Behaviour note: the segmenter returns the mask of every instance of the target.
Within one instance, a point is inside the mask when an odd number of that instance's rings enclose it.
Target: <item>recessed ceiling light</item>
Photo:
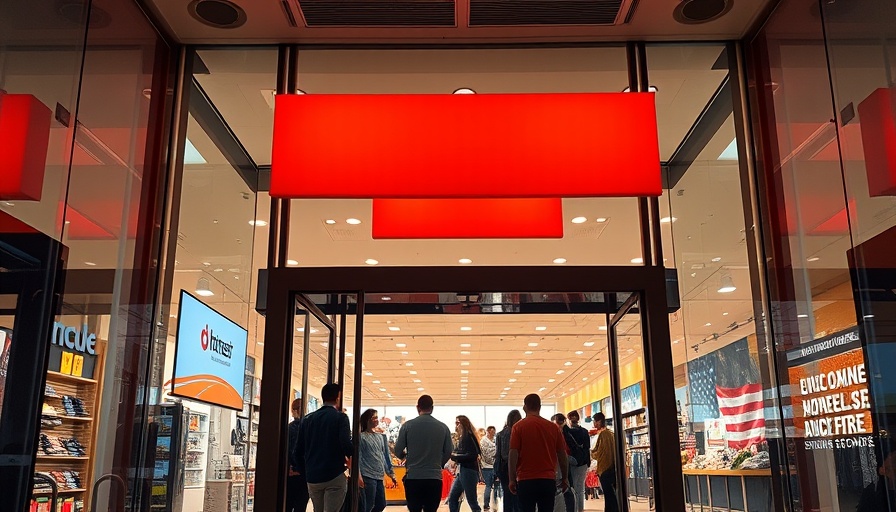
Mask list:
[[[379,388],[379,391],[383,392],[387,391],[386,388]]]
[[[94,262],[89,261],[85,261],[84,264],[90,266],[95,266],[98,265]]]
[[[715,262],[719,262],[723,259],[720,257],[715,257],[710,261]]]
[[[588,341],[590,342],[585,342],[582,344],[586,347],[590,347],[594,345],[596,343],[592,341]]]
[[[389,296],[382,296],[381,299],[383,301],[390,301],[393,299]]]
[[[676,221],[678,219],[675,217],[671,217],[667,216],[660,219],[660,222],[663,223],[671,223]]]
[[[296,260],[289,259],[288,261],[287,259],[287,265],[291,266],[295,266],[298,265],[298,261]]]
[[[406,346],[406,344],[404,343],[396,343],[396,347],[399,348],[405,348]]]
[[[465,88],[459,88],[455,90],[452,94],[462,95],[466,95],[475,94],[475,92],[473,89],[464,87]]]
[[[536,326],[535,329],[537,331],[544,331],[548,328],[545,326]]]
[[[568,361],[567,360],[564,364],[564,366],[571,366],[572,364],[572,362]]]
[[[584,354],[584,352],[580,350],[581,351],[576,351],[575,353],[576,355],[580,355]]]
[[[365,375],[367,376],[371,376],[374,374],[371,372],[365,372]]]
[[[472,327],[468,326],[463,326],[459,328],[461,329],[459,330],[464,331],[471,331],[472,329]]]
[[[552,383],[556,381],[557,380],[553,378],[549,378],[551,379],[548,379],[548,383]]]
[[[540,387],[542,388],[539,388],[539,392],[542,392],[546,390],[548,388],[544,387]]]
[[[723,316],[727,316],[730,314],[727,312],[723,312],[722,314]]]
[[[598,330],[599,329],[601,331],[605,331],[607,330],[607,326],[599,326]]]
[[[348,218],[347,220],[346,218],[346,223],[352,225],[357,225],[361,224],[361,220],[354,218]]]
[[[423,387],[419,387],[418,386],[417,391],[424,391],[424,388]]]
[[[468,374],[469,372],[469,370],[463,369],[459,372],[461,372],[461,374]]]
[[[597,223],[603,223],[607,221],[609,219],[602,217],[598,217],[596,220]]]
[[[525,361],[522,361],[518,362],[519,367],[520,366],[523,366],[527,364]]]
[[[603,364],[604,366],[608,366],[609,363],[608,362],[604,362]]]
[[[631,263],[636,264],[642,264],[643,262],[643,258],[639,257],[638,258],[634,258],[630,260]]]
[[[524,355],[532,355],[533,353],[533,351],[526,351],[525,350]]]
[[[806,258],[808,262],[812,262],[819,261],[820,258],[816,256],[813,256],[813,257]]]
[[[371,265],[376,265],[379,263],[378,260],[374,259],[366,259],[365,262],[366,264]]]
[[[808,318],[809,315],[807,314],[798,314],[797,317],[800,318]]]
[[[346,357],[353,357],[353,353],[347,352],[346,353]]]
[[[506,387],[502,390],[507,391],[508,391],[512,388],[509,387]]]
[[[708,327],[712,325],[710,322],[708,322],[704,324],[704,327]]]
[[[472,262],[472,260],[468,258],[462,258],[457,261],[461,264],[471,264]]]
[[[468,348],[472,346],[471,345],[470,343],[464,343],[460,344],[460,347],[464,348]]]
[[[529,345],[527,346],[532,347],[537,347],[538,345],[538,343],[536,342],[531,342],[527,344]]]
[[[587,381],[588,378],[587,377],[583,377],[582,380],[583,381]]]
[[[863,319],[869,319],[874,318],[875,315],[871,314],[867,314],[869,315],[863,315]]]
[[[382,382],[379,380],[372,380],[371,382],[374,384],[379,384]]]
[[[263,227],[267,225],[267,221],[266,221],[259,219],[254,219],[256,220],[252,220],[248,221],[250,225],[252,225],[258,227]]]
[[[512,383],[517,381],[517,379],[513,378],[509,379],[508,381]]]
[[[390,331],[396,332],[400,331],[400,327],[396,326],[389,326],[388,329]]]
[[[413,379],[413,382],[415,383],[419,383],[422,381],[419,379]]]
[[[567,262],[567,259],[563,258],[557,258],[553,260],[553,263],[558,264],[563,264]]]
[[[514,370],[514,374],[521,374],[522,372],[522,370],[516,369],[518,370]]]
[[[415,370],[409,370],[409,374],[413,375],[417,375],[419,373]]]
[[[460,351],[460,354],[463,355],[469,355],[470,353],[470,351]]]
[[[330,225],[334,225],[338,222],[336,220],[332,219],[326,219],[325,222],[326,224]]]
[[[571,219],[571,222],[575,224],[579,224],[587,222],[587,218],[582,216],[578,216],[580,217],[575,217]]]
[[[401,354],[403,355],[407,355],[410,354],[406,351],[402,351]]]
[[[410,362],[406,362],[405,365],[407,367],[413,367],[414,365],[414,363]]]
[[[557,370],[556,375],[560,375],[566,372],[564,371],[566,370],[564,370],[560,369],[562,370]]]
[[[459,364],[461,364],[461,366],[469,366],[470,364],[470,362],[468,361],[463,361]]]

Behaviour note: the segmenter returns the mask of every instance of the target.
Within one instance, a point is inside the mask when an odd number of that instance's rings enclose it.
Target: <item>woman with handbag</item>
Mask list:
[[[457,440],[453,451],[449,457],[460,467],[448,497],[449,512],[459,512],[461,495],[464,494],[472,512],[481,512],[477,497],[477,487],[481,477],[479,464],[480,448],[480,441],[476,431],[467,417],[460,414],[456,419],[456,426]]]

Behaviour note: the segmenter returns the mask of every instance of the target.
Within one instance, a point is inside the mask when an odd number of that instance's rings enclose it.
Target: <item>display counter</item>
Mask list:
[[[387,505],[402,505],[406,503],[404,484],[403,479],[406,473],[406,468],[403,466],[396,466],[393,468],[396,476],[397,486],[393,487],[391,485],[391,479],[387,476],[384,477],[385,497]]]
[[[685,469],[681,470],[684,476],[686,505],[689,511],[718,510],[755,512],[768,512],[772,510],[771,473],[770,469],[749,469],[741,470],[719,469]]]

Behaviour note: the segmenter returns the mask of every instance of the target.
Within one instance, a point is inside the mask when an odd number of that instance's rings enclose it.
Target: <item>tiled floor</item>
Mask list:
[[[629,512],[650,512],[651,510],[646,498],[641,498],[638,500],[631,499],[629,502]],[[605,503],[602,497],[596,500],[592,499],[585,501],[585,511],[603,512],[605,509]],[[395,507],[388,507],[386,512],[399,512],[406,507],[393,506]],[[462,503],[460,508],[461,512],[470,512],[470,508],[466,503]],[[491,512],[503,512],[500,506],[496,507],[493,502]],[[448,512],[448,506],[444,504],[440,507],[439,512]],[[484,488],[480,486],[479,494],[481,506],[481,498]]]

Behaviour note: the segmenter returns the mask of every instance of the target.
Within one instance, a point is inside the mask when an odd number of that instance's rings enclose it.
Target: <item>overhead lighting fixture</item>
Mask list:
[[[529,345],[527,346],[532,347],[537,347],[538,345],[538,343],[536,342],[531,342],[527,344]]]
[[[473,89],[469,88],[459,88],[452,92],[454,93],[451,94],[476,94],[476,93]]]
[[[330,225],[334,225],[338,222],[336,220],[332,219],[326,219],[325,222],[325,224]]]
[[[719,262],[723,259],[720,257],[715,257],[710,261],[715,262]]]
[[[468,326],[463,326],[459,328],[461,329],[459,330],[464,331],[471,331],[472,329],[472,327]]]
[[[577,355],[581,355],[585,353],[584,352],[580,350],[579,351],[575,351],[576,356]]]
[[[648,88],[648,92],[655,93],[658,91],[658,87],[649,84]],[[628,86],[621,91],[625,93],[631,92],[631,88]]]
[[[376,265],[379,263],[378,260],[374,259],[366,259],[365,262],[366,264],[371,265]]]
[[[551,379],[548,379],[548,383],[553,383],[557,380],[553,378],[549,378]]]
[[[545,326],[536,326],[535,329],[537,331],[544,331],[548,328]]]
[[[461,364],[461,366],[469,366],[470,364],[470,362],[468,361],[463,361],[459,364]]]
[[[809,315],[807,314],[799,314],[798,313],[797,318],[808,318]]]
[[[390,331],[397,332],[401,330],[400,327],[396,326],[389,326],[388,329]]]
[[[381,299],[383,301],[390,301],[393,299],[389,296],[382,296]]]
[[[567,360],[564,364],[564,366],[571,366],[572,364],[572,362],[568,361]]]
[[[512,378],[508,380],[511,383],[515,382],[518,380],[514,378]]]
[[[372,380],[374,381],[370,381],[374,384],[379,384],[382,382],[378,380]]]
[[[730,293],[735,291],[736,287],[733,282],[733,280],[729,274],[722,276],[719,289],[717,291],[720,293]]]
[[[365,375],[368,376],[373,376],[373,373],[371,372],[365,372]]]
[[[607,326],[600,326],[597,328],[601,331],[605,331],[607,330]]]
[[[299,261],[290,259],[288,260],[287,261],[287,265],[292,266],[297,266]]]
[[[525,361],[521,361],[517,363],[519,364],[517,365],[521,366],[525,366],[527,363]]]
[[[556,375],[562,375],[564,372],[565,374],[565,370],[559,369],[561,370],[557,370]]]
[[[869,315],[863,315],[863,319],[869,319],[874,318],[875,315],[871,314],[867,314]]]
[[[418,391],[423,391],[426,389],[422,387],[418,387],[417,390]]]
[[[514,374],[522,374],[522,370],[518,369],[513,371]]]
[[[407,367],[413,367],[414,365],[414,363],[410,362],[406,362],[405,365]]]
[[[603,223],[607,221],[608,219],[604,217],[598,217],[595,221],[598,223]]]
[[[470,343],[464,343],[460,344],[460,347],[464,348],[468,348],[472,346],[471,345]]]
[[[643,258],[639,257],[638,257],[630,260],[631,263],[636,264],[642,264],[643,262]]]
[[[361,220],[360,220],[356,218],[348,218],[347,220],[346,218],[346,223],[352,225],[357,225],[361,224]]]
[[[819,260],[820,258],[816,256],[814,256],[807,258],[808,263],[809,262],[814,262]]]
[[[379,388],[379,391],[383,392],[387,391],[386,388]]]
[[[97,264],[97,263],[90,261],[84,261],[84,264],[88,266],[96,266]]]
[[[592,341],[588,341],[590,342],[585,342],[584,341],[583,346],[588,347],[590,347],[594,345],[595,343]]]
[[[406,346],[406,344],[404,343],[397,343],[396,346],[398,348],[405,348]]]
[[[469,370],[463,369],[459,372],[462,374],[469,374]]]
[[[472,262],[472,260],[468,258],[462,258],[457,261],[461,264],[471,264]]]
[[[525,351],[524,354],[527,355],[531,355],[535,352],[531,351]]]
[[[413,379],[413,382],[415,383],[419,383],[422,381],[419,379]]]
[[[704,324],[704,327],[710,327],[712,324],[709,322],[708,322]]]
[[[258,219],[254,219],[256,220],[252,220],[248,221],[250,225],[257,227],[263,227],[268,225],[267,221]]]
[[[548,388],[544,387],[540,387],[542,388],[539,388],[539,392],[542,392],[546,390]]]
[[[578,216],[571,219],[571,222],[575,224],[579,224],[587,222],[587,218],[582,216]]]
[[[677,219],[676,217],[671,217],[667,216],[660,219],[660,222],[663,223],[672,223],[678,220]]]
[[[470,353],[470,351],[461,351],[460,354],[463,355],[469,355]]]
[[[209,282],[207,278],[202,277],[198,279],[195,291],[197,295],[205,297],[213,296],[214,292],[210,288]]]
[[[417,375],[419,373],[415,370],[409,370],[409,374],[413,375]]]
[[[567,262],[567,259],[565,258],[555,258],[553,261],[553,263],[558,264],[563,264]]]

